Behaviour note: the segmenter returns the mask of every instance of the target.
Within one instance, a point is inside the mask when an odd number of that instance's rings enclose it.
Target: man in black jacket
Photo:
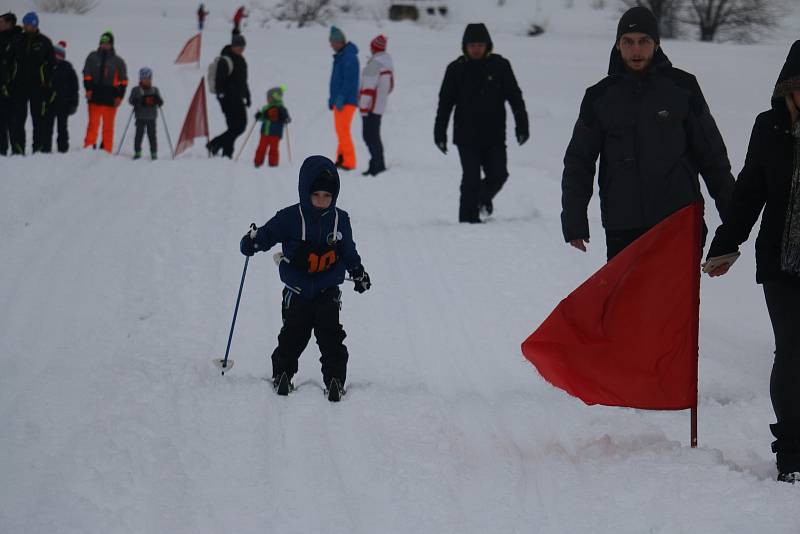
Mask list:
[[[0,16],[0,155],[7,155],[10,144],[12,105],[10,95],[10,84],[13,67],[13,59],[11,55],[11,44],[22,29],[16,25],[17,18],[13,13],[9,12]]]
[[[458,147],[463,173],[462,177],[459,216],[459,222],[480,223],[480,212],[490,215],[494,209],[492,201],[508,178],[506,148],[506,118],[505,101],[509,102],[515,119],[517,140],[521,146],[529,139],[528,117],[522,95],[509,61],[499,55],[492,53],[493,45],[485,24],[469,24],[464,33],[462,45],[463,55],[448,65],[440,91],[434,130],[434,143],[443,153],[447,153],[447,128],[451,112],[455,106],[453,143]],[[481,179],[481,167],[486,175],[485,181]]]
[[[644,7],[634,7],[623,15],[619,23],[616,43],[612,51],[608,77],[587,89],[565,158],[562,182],[562,228],[565,240],[577,249],[585,251],[590,236],[587,215],[587,207],[593,191],[596,159],[600,156],[598,181],[602,222],[606,232],[607,256],[609,260],[641,235],[674,212],[690,203],[703,200],[698,177],[700,172],[723,220],[734,184],[725,146],[695,77],[672,66],[660,47],[656,18]]]
[[[251,107],[251,97],[247,81],[247,64],[243,56],[246,43],[243,35],[234,35],[230,45],[223,48],[217,68],[215,83],[218,100],[226,119],[227,130],[210,141],[206,146],[212,155],[216,155],[221,148],[224,157],[233,158],[235,139],[245,131],[247,123],[246,107]]]
[[[39,32],[39,19],[35,12],[29,12],[23,18],[23,33],[16,36],[13,40],[9,49],[12,72],[8,85],[12,108],[11,121],[11,133],[12,153],[17,154],[24,154],[26,141],[25,125],[29,106],[33,125],[33,152],[47,150],[43,140],[46,128],[45,116],[53,100],[52,75],[54,58],[52,44],[49,38]]]

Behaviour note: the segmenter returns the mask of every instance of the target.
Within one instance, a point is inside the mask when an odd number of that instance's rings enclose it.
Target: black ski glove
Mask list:
[[[243,255],[248,256],[252,256],[255,254],[257,246],[255,239],[251,238],[249,233],[243,236],[240,242],[240,250]]]
[[[354,290],[359,293],[363,293],[371,288],[371,281],[369,276],[367,272],[365,272],[363,266],[360,266],[352,271],[351,272],[351,277],[355,282],[354,286]]]
[[[529,133],[526,131],[517,131],[516,136],[519,145],[521,146],[525,144],[525,142],[527,142],[529,138]]]
[[[251,223],[250,231],[244,235],[240,242],[240,250],[242,254],[249,257],[254,255],[258,248],[258,244],[255,239],[257,235],[257,227],[255,223]]]

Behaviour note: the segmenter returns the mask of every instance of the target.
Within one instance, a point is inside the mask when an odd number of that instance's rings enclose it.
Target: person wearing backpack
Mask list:
[[[247,64],[243,56],[246,42],[242,35],[234,35],[230,45],[224,46],[219,57],[214,60],[209,70],[209,87],[216,96],[226,120],[227,130],[207,143],[206,148],[212,156],[216,156],[221,149],[224,157],[233,158],[235,139],[244,132],[247,124],[247,113],[245,108],[251,105],[250,92],[247,81]]]

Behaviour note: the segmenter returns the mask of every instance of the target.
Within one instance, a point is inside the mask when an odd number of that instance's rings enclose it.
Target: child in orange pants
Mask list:
[[[260,141],[256,153],[254,163],[256,168],[262,167],[267,152],[269,153],[268,162],[270,167],[276,167],[279,162],[279,144],[283,134],[284,126],[291,121],[288,111],[284,106],[282,97],[285,90],[284,86],[271,88],[267,93],[267,104],[254,117],[262,123]]]

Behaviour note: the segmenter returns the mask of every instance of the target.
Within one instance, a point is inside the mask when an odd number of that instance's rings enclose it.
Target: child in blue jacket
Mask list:
[[[298,369],[298,361],[309,340],[313,330],[320,348],[323,379],[328,399],[333,402],[339,401],[344,393],[348,353],[343,341],[346,335],[339,321],[342,294],[338,286],[343,283],[346,270],[355,282],[355,291],[362,293],[371,287],[370,277],[365,271],[353,240],[349,215],[335,206],[341,184],[335,164],[327,158],[318,155],[306,158],[299,172],[299,203],[282,209],[263,226],[258,228],[254,238],[249,232],[240,241],[240,251],[249,257],[259,251],[267,251],[279,242],[283,251],[273,256],[279,265],[280,278],[284,283],[282,313],[283,325],[278,336],[278,345],[272,354],[273,384],[278,395],[287,395],[293,389],[292,378]]]

